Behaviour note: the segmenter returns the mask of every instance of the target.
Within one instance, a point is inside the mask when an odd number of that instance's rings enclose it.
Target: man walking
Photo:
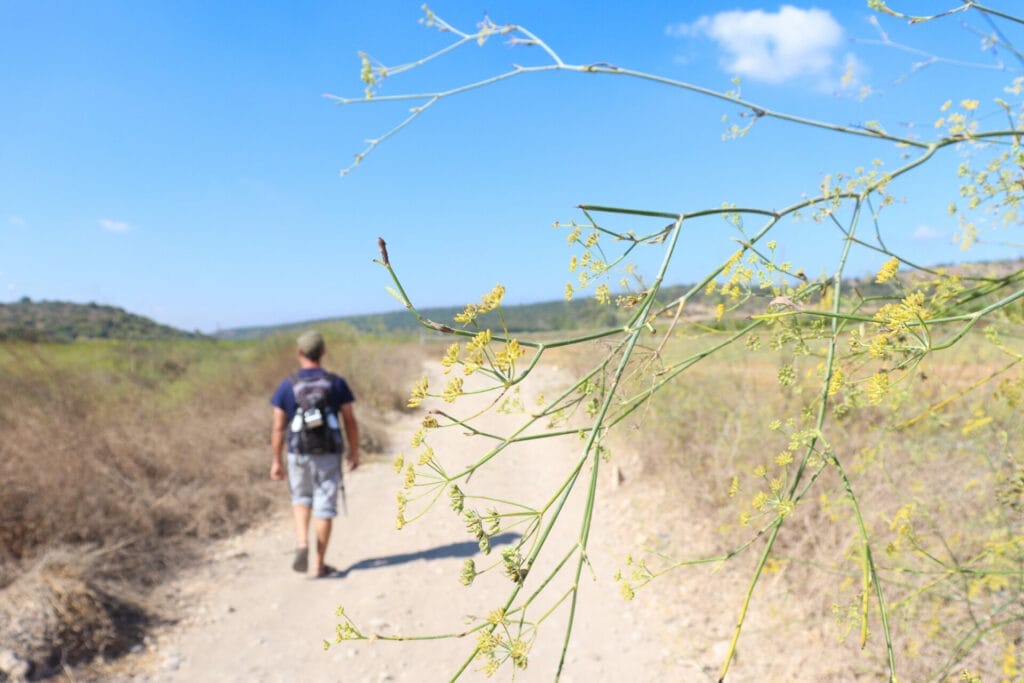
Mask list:
[[[317,331],[304,332],[297,340],[298,372],[281,382],[271,399],[273,410],[271,480],[284,480],[286,475],[283,453],[287,443],[287,477],[291,494],[297,543],[292,568],[316,578],[327,576],[337,570],[325,564],[324,559],[332,528],[332,520],[337,514],[337,500],[342,473],[341,456],[344,450],[339,421],[339,412],[348,445],[348,461],[351,470],[359,465],[358,429],[353,409],[354,396],[344,379],[322,369],[321,360],[326,351],[323,338]],[[314,520],[316,544],[313,562],[309,562],[308,534],[311,516]]]

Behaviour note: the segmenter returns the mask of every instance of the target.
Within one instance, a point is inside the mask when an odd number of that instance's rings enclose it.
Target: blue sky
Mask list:
[[[389,0],[371,3],[46,2],[0,1],[0,278],[0,302],[28,297],[113,304],[178,327],[203,331],[396,309],[384,270],[374,264],[377,236],[386,238],[393,263],[417,306],[463,305],[502,282],[512,303],[558,299],[570,277],[565,233],[551,229],[552,221],[582,218],[572,207],[585,203],[687,212],[723,204],[780,208],[816,192],[823,176],[884,160],[891,169],[902,152],[885,143],[811,131],[780,121],[761,120],[742,140],[722,141],[723,115],[740,122],[735,105],[618,77],[549,73],[519,77],[439,103],[341,178],[353,155],[405,117],[411,103],[336,105],[323,95],[360,96],[360,49],[389,67],[416,59],[450,44],[452,36],[420,24],[420,3]],[[998,114],[992,100],[1023,71],[1019,59],[1004,49],[981,49],[994,27],[973,13],[918,27],[873,14],[865,2],[761,3],[458,1],[430,5],[448,23],[471,32],[486,13],[494,22],[521,24],[543,39],[569,64],[605,62],[725,91],[739,75],[743,97],[769,108],[846,125],[878,120],[890,131],[930,138],[943,101],[977,98],[982,121]],[[1019,228],[999,228],[966,254],[951,242],[957,223],[945,210],[957,191],[955,151],[892,188],[900,202],[882,215],[888,244],[925,264],[1019,256]],[[435,91],[545,60],[543,52],[494,39],[383,82],[379,95]],[[695,281],[735,249],[734,235],[722,221],[700,223],[687,233],[668,279],[678,283]],[[808,221],[779,231],[779,252],[811,275],[831,271],[841,244],[834,230]],[[850,265],[853,275],[872,271],[884,258],[857,251]],[[908,9],[952,7],[954,2],[907,2]],[[659,258],[653,253],[639,260],[644,269]],[[996,24],[1013,40],[1012,26]]]

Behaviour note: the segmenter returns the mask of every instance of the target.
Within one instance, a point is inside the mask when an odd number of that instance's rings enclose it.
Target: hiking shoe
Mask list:
[[[303,573],[307,571],[308,567],[308,547],[302,547],[296,549],[292,565],[294,571]]]

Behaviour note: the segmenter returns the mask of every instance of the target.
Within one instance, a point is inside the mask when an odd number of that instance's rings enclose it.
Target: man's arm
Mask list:
[[[346,403],[341,406],[341,414],[348,445],[348,452],[347,456],[351,470],[357,468],[359,464],[359,440],[358,427],[353,408],[353,403]]]
[[[285,477],[285,473],[283,461],[284,437],[287,420],[287,416],[284,410],[274,406],[273,413],[273,421],[271,438],[272,458],[272,462],[270,470],[270,479],[275,480],[283,480]]]

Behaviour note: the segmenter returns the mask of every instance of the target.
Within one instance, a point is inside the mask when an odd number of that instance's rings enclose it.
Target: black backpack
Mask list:
[[[337,416],[328,402],[334,378],[329,372],[308,377],[302,377],[297,374],[290,378],[297,405],[296,413],[291,423],[290,448],[293,452],[307,455],[338,454],[342,453],[342,441]]]

